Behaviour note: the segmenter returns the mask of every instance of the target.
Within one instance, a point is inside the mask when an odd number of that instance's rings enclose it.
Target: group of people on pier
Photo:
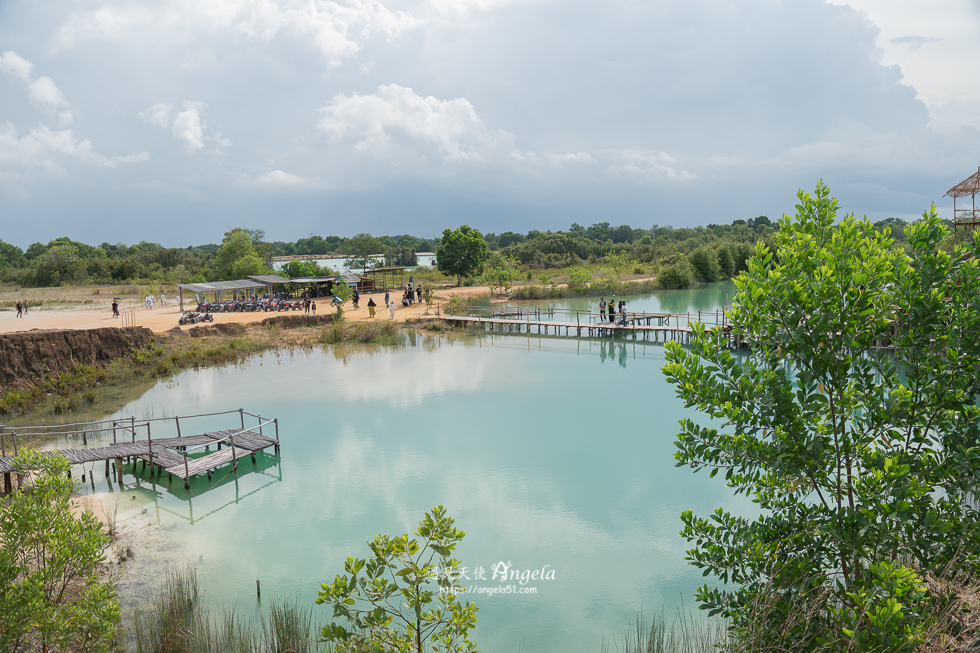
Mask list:
[[[618,304],[613,300],[607,303],[603,295],[599,301],[600,322],[604,322],[608,311],[608,319],[610,323],[616,323],[617,308],[620,319],[619,325],[626,326],[626,302],[621,299]]]

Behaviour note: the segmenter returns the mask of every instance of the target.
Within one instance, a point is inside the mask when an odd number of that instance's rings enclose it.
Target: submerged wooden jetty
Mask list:
[[[481,328],[486,330],[524,334],[533,333],[566,337],[603,337],[620,335],[644,340],[665,341],[671,340],[689,344],[694,331],[693,323],[702,323],[707,327],[720,326],[731,346],[737,344],[733,338],[731,325],[727,320],[724,310],[683,314],[671,313],[628,312],[624,315],[617,314],[614,322],[610,322],[607,315],[575,310],[536,307],[496,308],[468,307],[466,315],[442,315],[441,319],[450,323]]]
[[[239,459],[249,455],[254,464],[256,452],[271,447],[279,452],[278,419],[265,419],[241,409],[216,413],[137,420],[133,418],[41,427],[12,427],[0,425],[0,471],[4,476],[4,491],[11,492],[12,486],[13,460],[27,442],[45,438],[81,437],[83,447],[46,451],[63,455],[74,465],[105,461],[105,477],[110,476],[110,462],[114,460],[117,480],[122,483],[123,461],[142,461],[143,467],[150,466],[150,473],[183,479],[185,488],[189,488],[191,477],[205,473],[210,478],[214,470],[230,463],[236,473]],[[215,430],[184,436],[181,431],[182,419],[186,430],[191,419],[230,415],[238,412],[240,428]],[[161,422],[173,422],[177,437],[152,438],[153,423],[160,431]],[[87,447],[89,439],[107,439],[110,431],[113,441],[102,446]],[[256,419],[257,424],[246,427],[246,416]],[[262,430],[271,426],[274,436],[266,435]]]

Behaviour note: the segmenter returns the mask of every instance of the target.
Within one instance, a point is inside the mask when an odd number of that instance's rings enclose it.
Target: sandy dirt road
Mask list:
[[[36,329],[87,329],[122,326],[122,319],[114,319],[111,314],[111,300],[106,300],[105,306],[89,308],[57,309],[33,308],[25,317],[17,318],[15,311],[0,311],[0,333],[6,333]],[[153,309],[140,308],[134,312],[136,325],[146,327],[157,334],[177,327],[189,330],[193,325],[178,326],[178,321],[182,313],[174,300],[168,300],[168,306],[158,306]],[[390,311],[385,308],[383,292],[370,295],[362,295],[358,309],[353,309],[351,302],[347,303],[344,313],[345,318],[355,320],[369,320],[368,299],[373,297],[378,306],[375,320],[391,320]],[[268,312],[240,313],[217,313],[213,315],[215,323],[252,323],[278,315],[302,315],[304,311],[290,311],[279,313]],[[436,292],[437,299],[429,310],[429,315],[435,315],[437,306],[443,311],[447,305],[452,293],[462,297],[488,293],[487,287],[467,287],[442,290]],[[399,302],[395,314],[395,321],[403,321],[423,317],[426,311],[425,303],[403,307]],[[316,300],[318,315],[333,312],[328,298],[319,298],[323,301]],[[400,293],[392,291],[391,300],[401,297]]]

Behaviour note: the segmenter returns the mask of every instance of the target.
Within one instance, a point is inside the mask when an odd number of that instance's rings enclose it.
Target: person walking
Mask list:
[[[29,303],[27,299],[23,300],[23,308],[24,314],[25,316],[29,314]]]
[[[359,308],[359,300],[360,296],[355,287],[352,297],[352,299],[353,305],[355,309]]]
[[[113,318],[118,318],[119,314],[118,301],[114,299],[111,306],[112,306],[112,314]]]
[[[384,300],[385,300],[385,305],[387,309],[389,307],[390,299],[390,295],[388,290],[386,289]]]
[[[16,304],[17,315],[15,316],[18,318],[22,318],[23,316],[23,305],[21,301],[18,301]]]
[[[368,306],[369,314],[369,318],[374,318],[376,313],[376,304],[373,299],[374,298],[369,298]]]
[[[390,312],[390,319],[393,320],[395,319],[396,304],[395,302],[391,302],[388,307]]]
[[[423,292],[421,286],[418,286],[416,289],[417,299],[419,304],[421,304],[422,300],[422,294]]]

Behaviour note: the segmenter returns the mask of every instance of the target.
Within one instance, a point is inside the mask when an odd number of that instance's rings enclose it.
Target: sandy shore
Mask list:
[[[18,319],[14,311],[0,311],[0,333],[6,333],[36,329],[88,329],[121,326],[122,320],[113,318],[111,314],[111,299],[107,299],[104,306],[68,309],[46,309],[42,307],[31,309],[28,315]],[[168,306],[158,306],[152,310],[143,307],[135,311],[135,323],[158,334],[177,327],[187,330],[194,325],[179,327],[178,321],[182,313],[174,300],[168,300]],[[362,295],[359,308],[355,310],[349,301],[344,310],[345,318],[355,320],[370,320],[367,303],[372,296],[378,304],[375,320],[391,320],[390,311],[384,307],[383,292],[370,295]],[[278,315],[302,315],[302,310],[278,313],[267,312],[241,313],[217,313],[213,315],[215,323],[252,323]],[[462,297],[482,294],[488,292],[487,287],[465,287],[437,291],[435,300],[428,314],[434,317],[438,306],[440,311],[445,309],[452,293]],[[394,319],[401,322],[425,316],[426,304],[413,304],[405,308],[398,303]],[[329,297],[316,300],[318,314],[334,312],[329,303]],[[402,297],[400,292],[391,292],[392,300]]]

